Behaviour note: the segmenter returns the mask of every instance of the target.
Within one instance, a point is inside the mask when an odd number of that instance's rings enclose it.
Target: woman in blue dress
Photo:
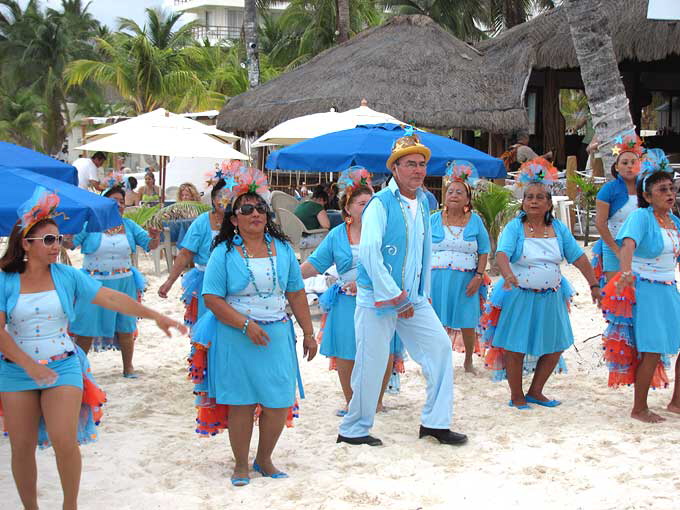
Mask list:
[[[70,241],[65,242],[67,248],[73,249],[80,246],[84,256],[82,269],[93,278],[101,282],[104,287],[119,291],[139,301],[145,288],[145,279],[138,269],[131,264],[131,256],[139,246],[147,252],[157,247],[159,243],[159,232],[153,230],[152,237],[134,221],[123,217],[123,223],[102,233],[98,232],[87,232],[85,228]],[[137,378],[132,362],[135,338],[137,334],[137,317],[124,315],[92,304],[80,308],[75,319],[70,326],[70,331],[77,336],[77,343],[87,354],[93,345],[96,351],[110,349],[121,350],[123,366],[123,376],[127,378]],[[112,187],[107,188],[101,195],[117,202],[121,216],[125,208],[125,190],[115,182]]]
[[[485,361],[488,368],[492,369],[496,380],[507,377],[511,392],[509,406],[521,409],[530,409],[529,403],[547,407],[557,407],[561,402],[544,396],[543,389],[551,373],[558,367],[563,351],[573,344],[573,336],[568,311],[568,303],[574,291],[560,271],[560,263],[565,259],[582,273],[590,286],[593,303],[600,303],[600,288],[592,267],[568,228],[552,216],[552,198],[548,186],[555,181],[557,170],[543,158],[536,158],[523,163],[518,178],[524,189],[522,209],[518,217],[509,222],[503,230],[499,240],[496,257],[502,276],[493,289],[482,323],[485,328],[484,339],[488,350]],[[523,370],[535,372],[526,395],[522,387]]]
[[[634,385],[634,399],[630,417],[644,422],[657,423],[666,419],[649,409],[647,399],[649,388],[667,387],[669,383],[664,367],[668,362],[668,357],[676,354],[680,348],[680,295],[675,277],[677,264],[680,259],[680,219],[671,212],[676,200],[676,192],[673,185],[673,172],[663,152],[658,149],[651,149],[643,160],[637,187],[639,208],[630,215],[617,235],[620,251],[621,270],[604,289],[603,309],[609,325],[603,336],[605,358],[609,367],[609,386]],[[680,357],[675,366],[675,383],[673,395],[667,407],[668,411],[680,414]]]
[[[4,416],[4,425],[10,439],[12,472],[23,508],[38,509],[36,447],[53,446],[63,492],[63,509],[76,509],[81,473],[81,459],[78,445],[96,440],[95,426],[101,418],[101,406],[106,400],[105,393],[95,384],[85,353],[72,342],[67,332],[69,323],[82,308],[92,303],[123,314],[153,319],[167,335],[171,326],[185,332],[185,327],[140,304],[126,295],[107,288],[77,269],[56,263],[62,239],[57,223],[69,220],[57,210],[59,197],[39,187],[32,197],[19,211],[20,220],[13,229],[8,242],[7,250],[0,261],[0,416]]]
[[[213,250],[207,265],[202,292],[208,309],[192,330],[193,351],[190,360],[192,378],[196,384],[198,415],[198,433],[212,435],[227,427],[235,464],[231,480],[233,485],[241,486],[249,484],[249,450],[253,427],[253,416],[259,414],[259,442],[252,469],[266,477],[283,478],[288,476],[273,465],[272,454],[284,426],[287,422],[292,425],[292,419],[296,411],[296,386],[304,394],[300,381],[293,324],[286,312],[286,303],[290,306],[304,334],[303,351],[309,361],[315,356],[317,348],[300,270],[294,251],[272,219],[273,215],[262,195],[266,190],[266,178],[259,170],[251,169],[237,177],[239,182],[219,234],[215,237]]]
[[[356,300],[356,284],[358,253],[361,234],[361,218],[363,211],[373,194],[370,175],[366,169],[359,167],[352,167],[341,174],[338,182],[341,196],[340,205],[344,223],[333,228],[309,258],[301,266],[303,279],[322,274],[332,266],[336,266],[340,278],[318,300],[324,312],[321,329],[318,336],[321,346],[320,352],[331,359],[331,369],[337,369],[346,405],[335,413],[339,416],[344,416],[352,394],[350,380],[356,354],[356,345],[353,325]],[[392,342],[390,355],[383,380],[383,384],[378,403],[378,411],[383,409],[382,399],[392,373],[403,372],[403,347],[396,335]]]
[[[619,230],[630,213],[637,209],[636,178],[639,172],[639,162],[643,151],[641,140],[634,134],[623,137],[615,143],[612,150],[616,158],[611,170],[614,180],[608,182],[598,191],[596,203],[596,218],[595,223],[601,238],[592,248],[595,255],[594,263],[598,276],[603,274],[606,280],[610,280],[619,269],[619,247],[615,240]]]
[[[213,240],[221,228],[225,210],[223,194],[228,192],[234,183],[233,176],[224,174],[219,170],[215,178],[208,182],[212,184],[211,199],[213,210],[199,215],[191,224],[184,237],[178,247],[180,248],[166,281],[158,288],[159,297],[166,298],[173,284],[192,262],[194,267],[184,274],[182,281],[183,293],[181,298],[185,306],[185,324],[192,327],[206,310],[201,292],[206,265],[209,258]]]
[[[451,162],[448,166],[444,182],[444,210],[435,212],[431,217],[432,245],[432,269],[431,292],[432,306],[452,340],[452,347],[459,352],[465,352],[464,371],[474,373],[472,358],[473,353],[481,354],[476,331],[486,297],[488,280],[485,273],[490,246],[489,237],[482,220],[472,209],[472,188],[478,179],[478,174],[473,164],[467,161],[459,160]]]

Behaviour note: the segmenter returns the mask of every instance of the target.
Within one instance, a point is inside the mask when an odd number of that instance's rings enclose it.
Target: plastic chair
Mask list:
[[[318,229],[308,230],[304,225],[301,220],[290,211],[280,207],[276,212],[284,234],[290,239],[295,250],[299,253],[301,262],[304,262],[314,248],[301,248],[300,243],[303,233],[307,235],[324,234],[328,233],[328,229]]]
[[[272,210],[276,211],[281,208],[289,211],[293,212],[300,202],[294,197],[288,194],[281,191],[276,190],[272,191],[271,198],[271,204]]]

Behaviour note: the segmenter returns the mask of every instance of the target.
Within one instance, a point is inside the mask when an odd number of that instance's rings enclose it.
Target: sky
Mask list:
[[[123,17],[134,19],[140,26],[144,23],[145,17],[145,8],[162,6],[170,10],[174,4],[173,0],[91,0],[89,10],[97,20],[107,25],[114,31],[117,27],[116,18]],[[46,6],[59,9],[61,2],[60,0],[41,0],[42,7]],[[18,0],[23,9],[28,2],[28,0]],[[187,20],[191,18],[186,16]]]

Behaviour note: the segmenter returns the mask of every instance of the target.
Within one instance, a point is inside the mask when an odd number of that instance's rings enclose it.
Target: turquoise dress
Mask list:
[[[80,246],[84,257],[82,270],[96,280],[100,281],[104,287],[121,292],[136,300],[140,300],[146,285],[144,277],[131,263],[131,254],[135,252],[138,245],[148,252],[151,239],[146,231],[130,219],[124,218],[125,233],[115,234],[82,231],[73,238],[74,247]],[[93,337],[93,348],[97,351],[110,349],[119,350],[120,348],[116,333],[137,333],[137,318],[106,309],[96,305],[90,304],[80,309],[70,327],[71,332],[79,336]]]
[[[289,244],[274,239],[275,253],[274,258],[246,259],[234,248],[227,250],[226,243],[222,243],[213,250],[206,268],[202,294],[218,295],[238,311],[259,324],[270,337],[267,346],[257,346],[241,330],[222,323],[210,310],[206,311],[192,329],[193,348],[190,361],[199,411],[197,432],[201,434],[214,434],[227,427],[228,405],[258,405],[269,408],[289,408],[291,420],[296,403],[296,387],[300,389],[300,396],[304,397],[297,360],[293,322],[286,312],[285,293],[304,289],[301,273],[294,251]]]
[[[185,273],[182,279],[183,294],[181,298],[186,308],[184,320],[187,326],[193,326],[206,310],[201,291],[206,267],[211,251],[212,242],[218,231],[211,229],[210,218],[210,212],[205,212],[198,216],[191,224],[178,248],[188,250],[194,254],[193,262],[195,267]]]
[[[20,279],[18,273],[7,273],[0,271],[0,310],[5,313],[7,330],[19,347],[35,360],[55,371],[58,377],[55,383],[49,386],[40,386],[18,365],[0,355],[0,393],[49,389],[58,386],[74,386],[83,390],[83,401],[79,415],[76,440],[82,445],[97,439],[96,427],[101,419],[101,407],[106,399],[104,392],[97,386],[84,352],[71,341],[66,334],[67,325],[82,308],[90,305],[102,285],[75,268],[59,264],[50,264],[50,270],[55,290],[30,294],[20,294]],[[44,421],[41,416],[38,433],[38,444],[42,449],[51,446]],[[2,407],[0,401],[0,422],[2,418]]]

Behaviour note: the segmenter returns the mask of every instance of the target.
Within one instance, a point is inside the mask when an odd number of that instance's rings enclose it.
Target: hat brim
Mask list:
[[[422,154],[425,158],[425,162],[427,163],[431,157],[431,150],[427,147],[423,145],[417,146],[411,146],[396,150],[397,151],[392,152],[390,156],[387,161],[386,165],[388,170],[392,171],[392,164],[400,158],[407,155],[414,154]]]

